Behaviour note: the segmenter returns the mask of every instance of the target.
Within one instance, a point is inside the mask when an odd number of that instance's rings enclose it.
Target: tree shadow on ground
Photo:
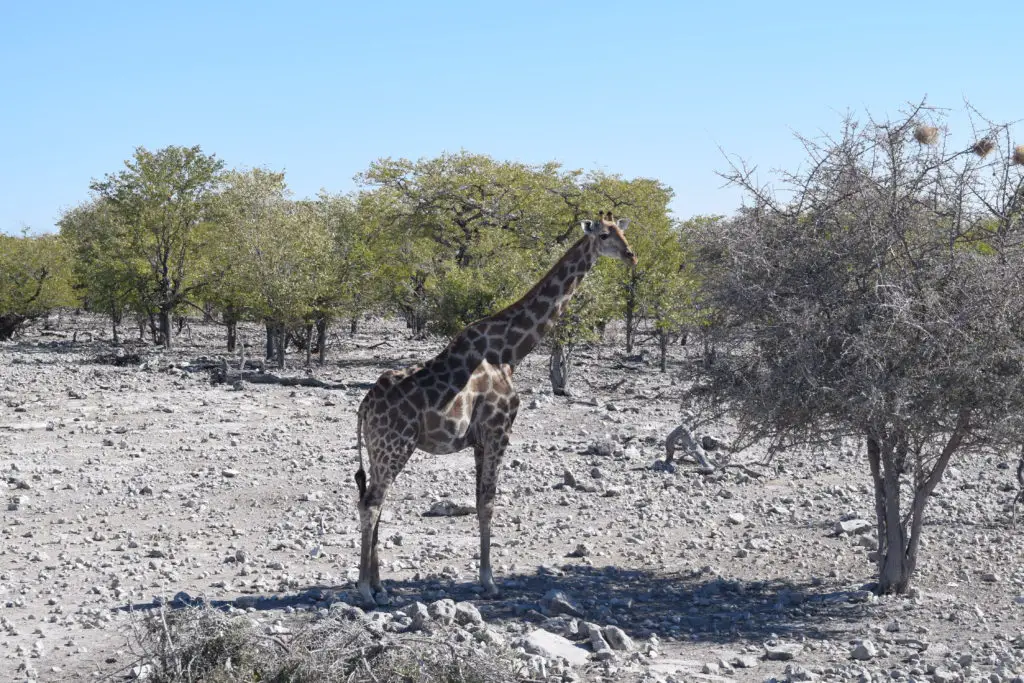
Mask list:
[[[59,339],[35,337],[31,338],[18,338],[5,344],[1,351],[6,354],[41,355],[76,354],[86,356],[97,354],[107,353],[116,347],[108,341],[99,339],[92,340],[84,339],[75,340],[63,338]]]
[[[477,584],[468,582],[436,579],[385,582],[394,603],[378,610],[392,611],[415,600],[428,603],[441,598],[473,601],[487,622],[528,622],[540,626],[552,613],[545,598],[551,591],[562,591],[581,619],[603,625],[617,625],[632,637],[698,641],[722,644],[760,643],[771,638],[835,639],[850,631],[850,624],[868,617],[872,594],[866,590],[852,590],[823,582],[800,582],[782,578],[754,581],[731,580],[697,573],[660,574],[611,566],[599,568],[576,564],[557,571],[544,568],[534,573],[509,575],[501,583],[502,597],[490,600],[480,598]],[[358,593],[351,587],[313,586],[283,594],[245,595],[229,600],[205,600],[180,593],[166,603],[173,608],[207,603],[210,607],[264,610],[326,608],[339,601],[358,605]],[[121,606],[122,611],[158,608],[159,602]]]

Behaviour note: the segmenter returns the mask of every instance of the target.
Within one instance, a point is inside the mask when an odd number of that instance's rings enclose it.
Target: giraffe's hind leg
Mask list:
[[[383,476],[372,477],[363,496],[359,500],[358,507],[360,518],[361,549],[360,554],[359,577],[357,585],[363,607],[374,607],[380,604],[387,604],[387,597],[380,579],[378,548],[379,525],[382,506],[392,479],[387,468],[373,468],[373,472],[384,472]]]
[[[500,593],[494,582],[490,556],[491,521],[493,514],[500,465],[508,442],[507,434],[496,435],[485,444],[475,446],[474,452],[476,464],[477,496],[477,510],[480,533],[480,582],[485,597],[492,598],[498,597]]]
[[[380,521],[378,516],[378,521],[374,526],[371,546],[370,579],[370,585],[373,591],[378,594],[386,593],[380,577],[378,549],[379,547],[379,531]]]
[[[380,560],[377,551],[380,534],[381,509],[395,475],[413,452],[415,444],[402,444],[400,448],[381,452],[375,447],[368,447],[370,458],[370,477],[365,494],[359,497],[359,580],[357,586],[361,603],[367,607],[373,607],[379,604],[387,604],[388,600],[381,579]]]

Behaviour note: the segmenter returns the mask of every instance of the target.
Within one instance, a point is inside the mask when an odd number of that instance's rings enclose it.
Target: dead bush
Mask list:
[[[485,647],[460,628],[436,626],[429,632],[391,633],[353,609],[332,609],[329,617],[294,617],[281,632],[267,635],[250,614],[237,615],[203,606],[175,610],[161,609],[145,615],[137,625],[135,675],[153,683],[319,683],[336,680],[357,683],[507,683],[525,675],[526,669],[509,648],[492,644]]]
[[[751,171],[737,167],[726,177],[746,191],[751,202],[732,219],[708,226],[699,237],[701,254],[718,255],[702,262],[703,304],[710,311],[705,348],[715,349],[690,397],[702,412],[735,417],[747,443],[765,441],[774,450],[797,445],[823,447],[846,438],[864,448],[876,499],[880,592],[906,592],[917,565],[925,507],[951,459],[980,449],[1007,450],[1024,440],[1024,300],[1024,175],[1001,156],[986,162],[966,148],[952,152],[929,143],[938,126],[919,123],[943,115],[920,105],[895,121],[847,122],[840,137],[803,141],[809,159],[799,172],[781,175],[783,193],[777,195],[754,183]],[[1010,140],[1007,126],[990,126],[984,138]],[[911,134],[924,145],[909,144]]]

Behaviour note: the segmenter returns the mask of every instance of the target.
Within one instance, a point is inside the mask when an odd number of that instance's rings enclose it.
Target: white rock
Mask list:
[[[549,658],[564,658],[571,666],[583,666],[589,661],[589,652],[577,646],[564,637],[551,633],[543,629],[537,629],[528,634],[526,638],[528,648],[537,654],[541,654]]]
[[[446,598],[431,603],[428,608],[428,612],[431,617],[443,624],[452,624],[456,616],[456,605],[453,600]]]
[[[872,529],[874,525],[869,521],[862,519],[849,519],[851,520],[840,521],[835,524],[835,533],[838,534],[844,533],[849,535],[866,533]]]
[[[462,625],[482,625],[484,621],[477,607],[471,603],[463,601],[455,604],[455,612],[454,617],[457,624]]]
[[[765,658],[769,660],[780,661],[792,660],[803,651],[803,645],[796,643],[781,644],[770,646],[765,646]]]
[[[861,661],[871,661],[877,654],[877,649],[871,640],[862,640],[854,647],[850,654],[851,658]]]
[[[606,626],[603,630],[604,637],[612,648],[616,650],[633,651],[635,647],[634,643],[630,637],[620,628],[616,626]]]

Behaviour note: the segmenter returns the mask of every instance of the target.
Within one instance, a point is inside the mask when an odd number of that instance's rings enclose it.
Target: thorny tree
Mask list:
[[[726,177],[745,191],[751,204],[731,220],[708,224],[699,236],[704,305],[710,313],[708,357],[691,397],[707,419],[728,411],[739,421],[742,443],[768,442],[771,452],[797,444],[826,444],[843,437],[862,442],[874,485],[878,533],[878,580],[881,593],[905,593],[916,568],[926,503],[953,457],[983,449],[1008,449],[1024,438],[1024,245],[1024,173],[1014,162],[1008,127],[983,122],[983,129],[960,149],[944,131],[945,115],[921,104],[894,121],[846,122],[838,139],[802,140],[808,158],[803,170],[782,176],[778,195],[754,183],[752,170],[738,165]]]

